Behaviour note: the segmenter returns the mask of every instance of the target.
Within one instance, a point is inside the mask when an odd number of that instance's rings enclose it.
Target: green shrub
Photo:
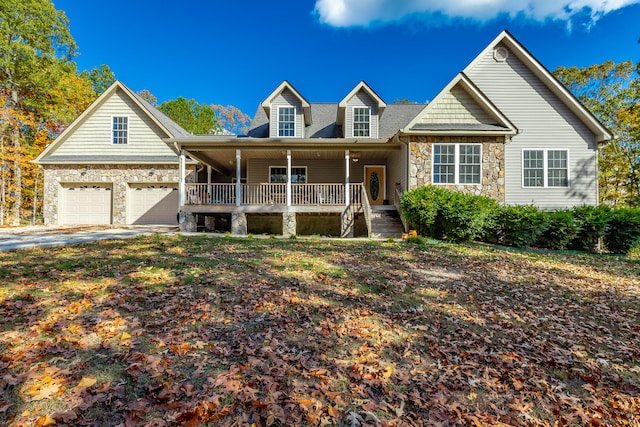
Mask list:
[[[451,192],[452,194],[440,208],[436,220],[436,224],[440,226],[438,228],[442,233],[442,238],[453,241],[460,242],[476,240],[485,234],[485,230],[493,228],[495,223],[495,218],[499,209],[498,203],[494,200],[487,197],[464,194]]]
[[[535,206],[529,205],[521,206],[517,205],[503,207],[498,216],[498,223],[496,231],[497,242],[505,245],[519,247],[530,247],[534,245],[538,239],[547,228],[548,220],[547,216],[538,210]]]
[[[545,212],[541,213],[546,217],[546,228],[538,238],[536,245],[544,248],[558,250],[566,249],[570,242],[574,240],[581,228],[580,222],[576,220],[572,211],[564,210],[550,212]]]
[[[612,211],[607,205],[601,205],[596,207],[592,206],[585,206],[575,207],[572,211],[576,221],[580,224],[580,229],[574,240],[569,245],[570,248],[584,251],[595,252],[598,250],[598,243],[606,234],[612,218]]]
[[[612,211],[611,220],[607,231],[604,238],[607,249],[611,252],[616,253],[627,253],[635,246],[640,244],[640,208],[621,208]]]
[[[427,236],[431,236],[431,229],[435,221],[437,213],[437,208],[438,204],[436,199],[439,194],[436,187],[428,186],[424,186],[410,191],[404,192],[401,198],[401,207],[405,218],[410,225],[410,228],[415,229],[420,235]]]
[[[473,240],[479,237],[489,228],[493,226],[495,216],[499,206],[496,201],[487,197],[470,195],[433,186],[426,186],[404,193],[401,202],[404,215],[411,225],[420,235],[424,235],[439,239],[443,239],[460,242]]]

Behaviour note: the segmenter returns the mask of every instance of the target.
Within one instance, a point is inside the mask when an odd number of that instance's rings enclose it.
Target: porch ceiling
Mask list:
[[[235,149],[218,149],[212,150],[202,149],[197,151],[187,150],[187,152],[193,155],[197,160],[210,165],[215,169],[228,174],[235,170],[236,154]],[[345,156],[344,150],[322,150],[312,151],[308,150],[300,151],[292,150],[292,160],[344,160]],[[247,159],[286,160],[287,150],[249,150],[241,150],[242,167],[245,168]],[[351,149],[350,151],[351,157],[364,161],[383,160],[394,150],[376,151],[362,151]]]

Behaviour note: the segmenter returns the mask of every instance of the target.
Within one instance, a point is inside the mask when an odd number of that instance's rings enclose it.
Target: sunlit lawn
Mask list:
[[[65,248],[0,253],[0,425],[210,425],[347,425],[640,425],[640,261],[624,257],[507,251],[484,246],[361,241],[253,239],[154,236]]]

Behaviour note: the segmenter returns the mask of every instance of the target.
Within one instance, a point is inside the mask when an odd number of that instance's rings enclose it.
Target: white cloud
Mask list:
[[[466,18],[481,21],[491,20],[499,15],[504,14],[514,17],[521,16],[538,21],[544,21],[548,19],[569,21],[577,15],[586,15],[594,22],[607,13],[635,4],[640,3],[640,0],[316,0],[315,10],[321,22],[337,27],[367,26],[373,23],[387,23],[400,20],[410,15],[419,13],[434,14],[442,14],[451,18]]]

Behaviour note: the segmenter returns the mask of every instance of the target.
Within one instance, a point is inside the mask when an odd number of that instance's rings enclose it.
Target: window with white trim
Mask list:
[[[278,107],[278,137],[295,137],[295,118],[296,116],[295,107],[291,106],[291,107]]]
[[[353,107],[353,137],[369,137],[371,133],[370,131],[371,117],[371,111],[369,107]]]
[[[552,150],[545,149],[541,150],[523,150],[523,187],[569,187],[569,182],[568,155],[568,150]]]
[[[274,166],[270,166],[269,171],[269,183],[287,183],[287,167]],[[302,184],[307,182],[307,167],[291,167],[291,183],[298,183]]]
[[[112,116],[112,140],[113,144],[128,144],[128,116]]]
[[[433,149],[433,172],[432,182],[435,184],[465,184],[476,185],[481,183],[481,174],[482,148],[481,144],[434,144]]]

